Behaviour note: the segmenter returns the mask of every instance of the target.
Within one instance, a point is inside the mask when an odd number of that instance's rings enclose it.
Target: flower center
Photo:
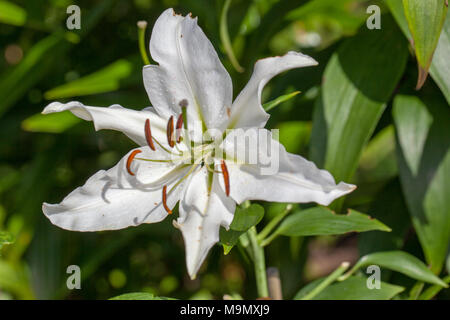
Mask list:
[[[156,151],[155,142],[169,157],[165,159],[156,159],[138,158],[135,156],[143,151],[135,150],[130,153],[126,162],[126,169],[129,174],[133,176],[135,175],[131,169],[131,165],[135,160],[162,163],[173,164],[180,168],[190,167],[187,173],[182,177],[168,190],[166,183],[162,189],[162,203],[164,208],[168,214],[172,214],[172,211],[167,204],[167,199],[171,192],[191,175],[204,167],[208,170],[209,175],[208,184],[208,193],[211,191],[212,181],[214,173],[222,174],[224,179],[225,192],[228,197],[230,193],[230,185],[228,169],[225,161],[221,159],[220,171],[216,171],[214,163],[216,144],[213,139],[205,143],[197,144],[190,140],[189,134],[187,130],[187,122],[186,114],[187,100],[182,100],[179,104],[183,112],[177,118],[176,126],[174,123],[174,116],[170,117],[167,124],[166,131],[167,141],[168,147],[165,147],[162,143],[152,136],[150,120],[146,118],[144,130],[146,141],[149,147],[152,151]],[[180,142],[184,142],[183,146]]]

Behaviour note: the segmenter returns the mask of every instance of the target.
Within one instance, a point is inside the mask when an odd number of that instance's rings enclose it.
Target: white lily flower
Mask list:
[[[290,52],[283,56],[258,60],[249,83],[232,103],[232,82],[213,47],[197,23],[197,19],[177,15],[169,8],[156,21],[150,40],[150,54],[159,65],[145,66],[143,70],[144,84],[153,107],[138,111],[126,109],[116,105],[106,108],[86,106],[78,102],[52,103],[43,110],[44,114],[69,110],[78,117],[93,122],[96,130],[109,129],[121,131],[140,146],[128,152],[114,168],[97,172],[81,187],[74,190],[59,204],[43,204],[43,211],[52,223],[64,229],[76,231],[95,231],[120,229],[145,223],[159,222],[165,218],[179,201],[179,216],[174,225],[181,230],[185,243],[188,274],[194,278],[211,247],[219,241],[220,225],[228,229],[232,221],[236,205],[246,200],[260,200],[291,203],[312,202],[327,205],[337,198],[354,190],[355,186],[341,182],[336,184],[331,174],[299,156],[287,153],[283,146],[273,139],[270,132],[263,129],[269,117],[261,105],[261,92],[268,81],[279,73],[290,69],[317,65],[315,60],[303,54]],[[277,165],[276,171],[265,175],[262,161],[250,162],[242,154],[263,155],[266,160]],[[219,133],[204,143],[195,133],[207,130],[215,129]],[[238,141],[243,137],[250,142],[248,150],[244,150],[247,144]],[[194,133],[180,132],[183,127]],[[267,143],[261,143],[261,135]]]

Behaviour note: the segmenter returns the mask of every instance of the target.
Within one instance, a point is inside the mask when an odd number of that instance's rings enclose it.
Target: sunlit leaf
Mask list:
[[[401,251],[389,251],[385,252],[379,252],[366,255],[360,258],[359,260],[349,272],[348,275],[352,274],[357,270],[366,266],[375,265],[405,274],[405,275],[417,280],[442,286],[447,288],[447,284],[437,277],[431,271],[422,261],[408,253]]]
[[[448,52],[450,52],[450,16],[448,13],[447,15],[436,50],[430,68],[430,74],[436,82],[445,96],[450,105],[450,59],[448,59]],[[385,0],[389,7],[398,24],[401,28],[405,36],[412,42],[412,36],[409,30],[408,23],[405,16],[403,8],[403,2],[396,0]]]
[[[442,97],[435,94],[425,97],[418,97],[402,95],[397,96],[394,102],[393,115],[396,128],[397,140],[397,152],[400,176],[404,193],[412,218],[413,223],[424,251],[427,262],[431,265],[432,270],[437,273],[441,270],[445,260],[450,239],[450,204],[449,200],[450,180],[450,141],[450,111]]]
[[[81,120],[68,111],[65,112],[48,114],[49,115],[36,114],[26,119],[22,123],[22,128],[27,131],[34,132],[60,133],[65,131],[81,121]]]
[[[282,103],[294,97],[300,93],[300,91],[296,91],[289,94],[283,95],[275,99],[264,104],[263,103],[263,107],[265,111],[269,111],[271,110]]]
[[[133,67],[132,63],[126,60],[121,59],[89,75],[78,79],[50,90],[45,93],[45,98],[48,100],[67,98],[71,98],[76,96],[80,96],[103,93],[117,90],[120,86],[120,81],[126,78],[131,74]]]
[[[252,227],[256,225],[261,221],[264,216],[264,208],[257,204],[252,204],[246,208],[237,207],[234,216],[233,220],[228,231],[221,227],[220,234],[220,241],[224,248],[224,253],[227,254],[237,242],[242,234]]]
[[[0,1],[0,23],[11,24],[11,25],[20,26],[24,25],[27,19],[27,14],[25,10],[19,6],[11,2],[7,1]]]
[[[275,232],[275,234],[290,236],[302,236],[325,235],[330,235],[343,234],[349,232],[361,232],[373,230],[390,231],[390,228],[379,221],[354,210],[349,210],[349,213],[344,215],[339,215],[334,213],[328,209],[323,207],[316,207],[296,212],[290,215],[283,221]]]
[[[407,43],[393,21],[386,16],[383,20],[383,28],[379,30],[366,30],[345,42],[339,50],[332,57],[326,68],[322,92],[315,109],[311,142],[311,159],[321,167],[331,172],[337,181],[349,181],[356,169],[363,149],[380,118],[404,70],[408,55]]]
[[[109,300],[177,300],[173,298],[163,297],[154,296],[154,295],[150,293],[141,292],[137,292],[135,293],[131,293],[123,294],[112,298]]]
[[[405,16],[408,23],[409,29],[412,35],[415,51],[419,66],[419,74],[417,86],[419,90],[423,85],[427,77],[428,71],[430,67],[436,47],[438,43],[447,12],[447,7],[443,0],[429,0],[425,1],[421,0],[403,0]]]
[[[261,221],[264,216],[264,208],[257,204],[251,204],[248,208],[243,208],[237,207],[234,216],[233,220],[230,226],[231,229],[237,231],[241,231],[245,232],[253,226],[257,225]]]
[[[0,231],[0,251],[4,245],[8,245],[13,243],[14,241],[14,237],[9,233],[5,231]]]
[[[383,282],[380,283],[380,289],[369,289],[367,283],[367,279],[363,277],[355,277],[357,276],[348,278],[344,281],[335,283],[328,287],[314,298],[314,300],[389,300],[405,290],[403,287]],[[309,286],[309,291],[313,290],[313,286]],[[302,294],[307,294],[307,292],[302,292]],[[320,282],[315,283],[317,286]]]
[[[279,141],[286,149],[289,152],[298,154],[301,151],[305,149],[309,142],[311,131],[312,126],[310,121],[288,121],[286,122],[282,122],[279,126]]]

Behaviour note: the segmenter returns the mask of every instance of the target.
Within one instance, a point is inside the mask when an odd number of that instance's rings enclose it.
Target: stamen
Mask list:
[[[228,197],[230,193],[230,188],[229,173],[226,164],[224,160],[221,160],[221,167],[224,179],[226,194]]]
[[[134,150],[129,156],[127,160],[126,167],[127,170],[130,175],[134,176],[135,174],[132,172],[130,167],[136,155],[142,152],[142,151],[138,149],[139,150]]]
[[[167,128],[167,138],[169,146],[173,148],[174,146],[173,133],[174,129],[173,116],[171,116],[168,121]]]
[[[167,187],[168,186],[164,185],[163,190],[162,200],[164,208],[167,212],[168,214],[172,214],[172,210],[167,206]]]
[[[180,114],[177,121],[176,128],[176,142],[179,143],[180,143],[181,139],[181,132],[183,124],[183,114]]]
[[[148,146],[154,151],[156,150],[153,141],[151,131],[150,122],[148,118],[145,122],[145,135]]]

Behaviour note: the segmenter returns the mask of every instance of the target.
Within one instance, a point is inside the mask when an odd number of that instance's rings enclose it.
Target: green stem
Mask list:
[[[227,19],[227,15],[231,0],[226,0],[224,6],[222,10],[220,22],[220,36],[223,46],[230,61],[233,66],[238,72],[243,73],[244,69],[239,63],[234,54],[231,42],[229,37]]]
[[[310,300],[316,296],[332,283],[338,279],[340,275],[341,275],[347,270],[350,265],[348,262],[343,262],[336,270],[325,279],[317,286],[307,294],[303,297],[302,296],[301,300]]]
[[[253,253],[253,258],[256,281],[257,287],[258,297],[269,297],[266,271],[264,250],[260,245],[257,239],[257,235],[256,228],[252,226],[247,233],[249,238]]]
[[[137,23],[138,29],[138,37],[139,47],[142,59],[145,65],[149,65],[150,63],[147,53],[145,42],[145,33],[147,25],[147,21],[140,21]]]
[[[285,210],[281,213],[275,216],[265,227],[258,235],[258,241],[263,242],[271,238],[273,239],[275,235],[273,235],[267,239],[266,240],[267,237],[272,231],[281,221],[281,220],[289,214],[292,209],[292,205],[290,204],[286,206]]]

